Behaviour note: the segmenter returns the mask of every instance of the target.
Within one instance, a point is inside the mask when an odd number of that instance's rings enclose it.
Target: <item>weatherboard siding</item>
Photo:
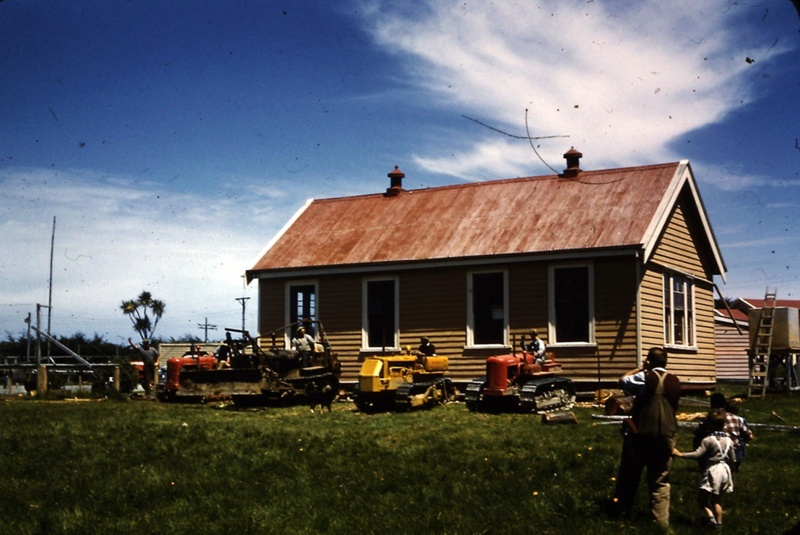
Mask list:
[[[733,323],[716,321],[715,326],[716,350],[717,357],[716,362],[716,374],[718,379],[733,380],[746,380],[749,376],[749,366],[748,353],[749,349],[748,328],[746,324],[741,329],[741,333]]]
[[[358,360],[358,350],[362,342],[361,319],[361,303],[362,281],[361,277],[355,274],[319,276],[318,297],[318,319],[324,327],[334,352],[338,355],[344,377],[355,377],[360,367]]]
[[[509,348],[467,348],[467,279],[472,270],[464,266],[371,273],[368,278],[394,277],[399,283],[399,337],[401,350],[417,348],[420,336],[428,336],[436,346],[438,355],[450,357],[450,376],[457,380],[467,380],[484,374],[486,357],[518,348],[521,337],[535,327],[547,343],[548,303],[548,262],[531,262],[482,266],[480,271],[506,270],[508,274]],[[564,374],[583,384],[613,383],[626,371],[637,365],[636,258],[632,255],[602,258],[593,261],[595,346],[577,348],[552,345],[548,348],[563,365]],[[362,347],[362,297],[364,274],[340,274],[317,277],[319,317],[342,364],[342,382],[354,382],[366,353]],[[696,287],[697,329],[697,350],[671,350],[671,367],[687,383],[707,383],[714,380],[713,349],[713,317],[698,312],[703,309],[714,310],[710,289],[699,283]],[[657,265],[645,272],[641,285],[642,349],[663,345],[663,269]],[[273,322],[271,328],[284,322],[285,279],[261,280],[261,318]],[[295,277],[291,282],[303,281]]]
[[[265,334],[279,328],[285,324],[284,312],[284,289],[283,284],[276,281],[270,280],[268,281],[261,281],[259,285],[258,301],[259,311],[259,321],[258,325],[260,333]],[[271,342],[268,340],[262,340],[260,344],[264,347]]]
[[[663,273],[668,270],[694,277],[695,343],[693,348],[668,347],[670,357],[669,368],[680,377],[686,387],[707,387],[716,381],[713,287],[708,281],[714,276],[708,269],[711,261],[702,255],[708,254],[706,248],[697,243],[697,221],[688,210],[684,209],[686,197],[682,196],[673,211],[655,250],[642,284],[642,303],[643,312],[642,331],[643,349],[664,344],[664,312]]]
[[[685,272],[706,278],[706,273],[701,259],[696,248],[686,217],[680,203],[674,211],[657,248],[654,252],[652,260],[658,263],[679,269]]]
[[[630,363],[635,362],[637,353],[636,342],[636,258],[632,255],[594,261],[595,291],[595,339],[597,347],[595,354],[589,352],[574,357],[567,372],[577,381],[590,380],[614,381],[631,368]]]

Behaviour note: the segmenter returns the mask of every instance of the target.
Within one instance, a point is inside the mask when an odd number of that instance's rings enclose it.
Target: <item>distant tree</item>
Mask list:
[[[16,340],[11,333],[6,332],[6,337],[4,340],[0,340],[0,357],[6,357],[10,356],[21,357],[25,357],[27,349],[27,339],[23,333]]]
[[[153,299],[150,292],[144,291],[134,300],[122,301],[121,308],[123,313],[131,319],[134,329],[140,335],[141,339],[151,339],[159,321],[164,312],[165,306],[164,301]]]
[[[81,332],[77,332],[70,336],[58,336],[59,343],[60,342],[88,360],[93,361],[95,357],[103,357],[107,360],[117,356],[121,353],[127,353],[131,350],[128,344],[120,345],[105,341],[103,337],[96,332],[92,339]]]
[[[190,333],[186,333],[181,336],[177,337],[170,337],[169,343],[191,343],[195,344],[198,343],[202,343],[202,340],[196,335]]]

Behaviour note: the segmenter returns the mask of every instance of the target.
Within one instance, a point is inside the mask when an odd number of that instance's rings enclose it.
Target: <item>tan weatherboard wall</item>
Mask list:
[[[722,321],[718,319],[715,323],[716,373],[718,379],[733,380],[746,380],[749,376],[749,359],[748,354],[749,344],[747,324],[738,329],[731,321]]]
[[[259,333],[265,333],[279,328],[284,325],[284,291],[282,282],[270,281],[259,281],[258,306],[258,327]]]
[[[428,336],[436,346],[439,354],[458,357],[462,354],[466,337],[466,270],[455,268],[449,269],[393,271],[365,274],[342,274],[314,277],[318,284],[318,318],[324,326],[332,345],[342,363],[343,380],[355,380],[365,353],[362,353],[362,297],[363,279],[397,278],[399,286],[399,311],[400,347],[410,346],[414,348],[418,345],[420,336]],[[284,320],[286,280],[281,279],[260,280],[260,328],[263,333],[272,324],[280,325]],[[304,280],[300,277],[292,277],[291,283],[303,284]],[[452,362],[450,368],[460,363]]]
[[[577,352],[573,357],[567,354],[559,358],[565,362],[565,372],[577,382],[615,382],[622,374],[630,369],[630,362],[635,361],[637,353],[636,334],[636,324],[637,258],[632,254],[628,256],[602,259],[594,261],[595,321],[595,334],[596,350],[592,352],[587,351]]]
[[[691,210],[684,210],[686,197],[682,196],[669,219],[662,236],[646,269],[642,284],[642,335],[643,351],[654,345],[664,345],[663,304],[664,300],[663,273],[668,270],[694,277],[695,319],[696,342],[694,348],[680,348],[668,347],[669,369],[680,377],[685,386],[698,388],[713,385],[716,380],[713,286],[710,282],[713,276],[711,271],[707,248],[703,245],[698,246],[698,237],[702,235],[699,223]]]
[[[450,357],[450,375],[456,379],[470,379],[484,374],[486,356],[509,351],[510,347],[503,349],[467,348],[467,278],[469,272],[503,270],[508,273],[509,344],[519,345],[521,336],[536,328],[547,343],[548,307],[548,262],[523,262],[473,268],[459,266],[385,272],[381,274],[348,274],[317,276],[319,317],[343,366],[343,381],[354,381],[364,355],[361,350],[361,324],[362,282],[364,278],[393,277],[399,282],[399,323],[401,347],[417,347],[421,335],[428,336],[437,348],[437,354]],[[636,358],[636,258],[632,254],[589,260],[594,269],[596,347],[570,348],[556,347],[552,349],[568,375],[578,381],[598,381],[598,364],[602,381],[615,381]],[[285,279],[260,280],[260,330],[264,332],[284,324]],[[292,283],[303,284],[302,277],[292,277]]]

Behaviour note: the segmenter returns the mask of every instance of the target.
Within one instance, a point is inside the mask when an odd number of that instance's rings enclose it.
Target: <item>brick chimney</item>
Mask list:
[[[390,179],[390,187],[386,191],[385,196],[390,197],[396,196],[403,192],[402,184],[402,180],[405,175],[396,165],[394,170],[387,174]]]
[[[574,178],[582,171],[579,166],[580,158],[582,158],[582,153],[576,150],[573,147],[563,155],[567,162],[567,167],[560,176],[564,178]]]

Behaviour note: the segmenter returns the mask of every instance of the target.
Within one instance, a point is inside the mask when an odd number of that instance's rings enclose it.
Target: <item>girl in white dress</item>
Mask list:
[[[704,463],[704,469],[700,482],[698,500],[706,515],[710,526],[722,527],[723,509],[721,503],[721,494],[733,492],[733,482],[731,468],[735,461],[734,445],[732,439],[723,431],[726,420],[726,412],[722,409],[714,409],[708,414],[708,419],[712,433],[703,439],[697,449],[692,452],[682,453],[676,449],[672,450],[675,456],[691,459],[702,459]]]

